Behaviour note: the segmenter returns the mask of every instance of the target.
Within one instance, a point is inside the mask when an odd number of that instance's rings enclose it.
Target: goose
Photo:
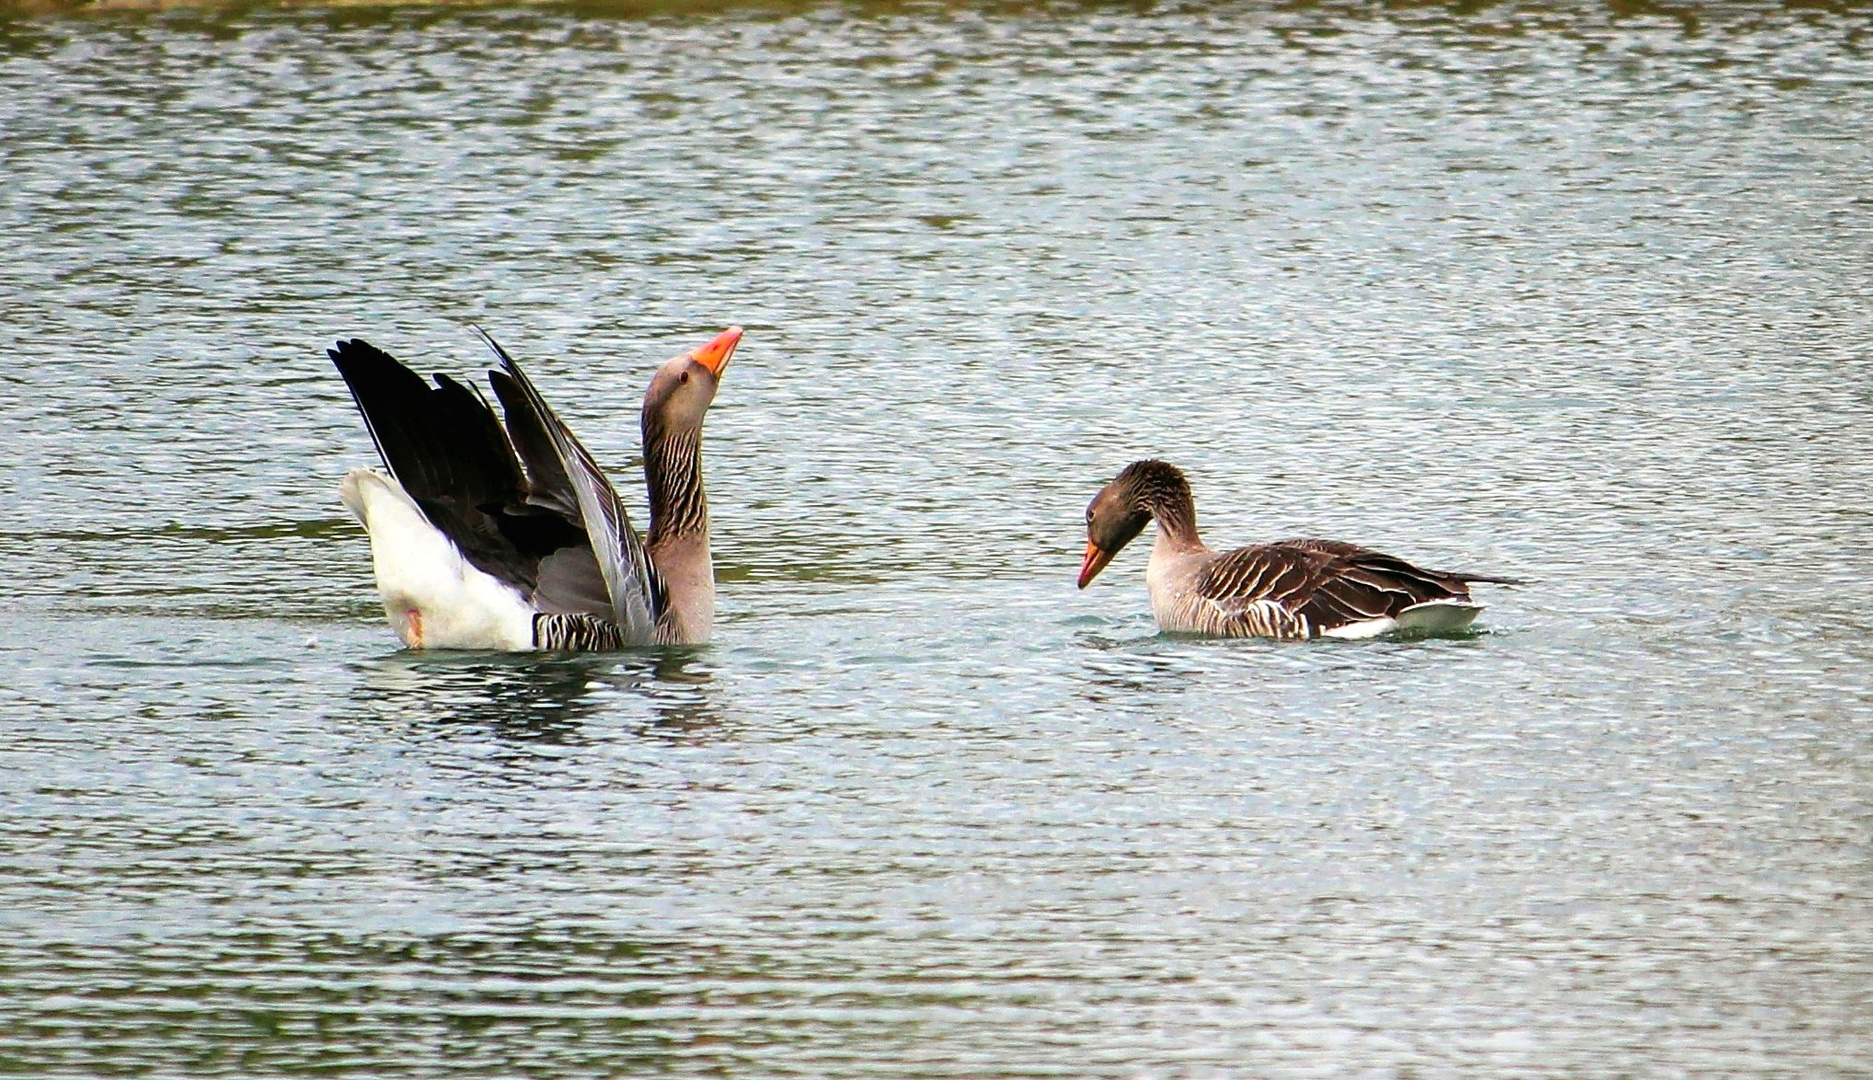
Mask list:
[[[732,326],[707,343],[659,366],[642,401],[641,424],[651,527],[639,538],[610,480],[512,357],[484,331],[477,330],[499,361],[487,376],[505,417],[504,426],[480,392],[441,373],[430,383],[391,356],[361,339],[342,340],[327,351],[354,398],[385,468],[352,468],[340,483],[340,498],[368,533],[376,583],[392,628],[410,649],[603,650],[642,645],[703,643],[710,635],[715,595],[707,509],[701,475],[700,439],[703,420],[743,330]]]
[[[1422,569],[1394,556],[1340,541],[1302,538],[1215,552],[1200,539],[1191,487],[1180,469],[1161,460],[1138,460],[1125,468],[1095,496],[1086,512],[1088,540],[1077,585],[1082,589],[1153,519],[1159,528],[1145,573],[1155,618],[1162,631],[1214,636],[1307,639],[1316,637],[1367,638],[1394,631],[1441,633],[1465,629],[1485,607],[1471,600],[1470,583],[1522,584],[1514,579]]]

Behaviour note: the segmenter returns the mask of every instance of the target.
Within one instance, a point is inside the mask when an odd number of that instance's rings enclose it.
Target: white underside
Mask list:
[[[1354,640],[1367,639],[1390,633],[1434,634],[1455,632],[1467,628],[1484,609],[1484,605],[1458,600],[1434,600],[1403,609],[1397,616],[1360,621],[1322,631],[1319,636]]]
[[[418,649],[533,650],[533,610],[517,590],[469,564],[451,540],[433,526],[397,481],[375,470],[362,468],[349,471],[339,488],[342,500],[369,533],[376,581],[389,621],[407,647]]]

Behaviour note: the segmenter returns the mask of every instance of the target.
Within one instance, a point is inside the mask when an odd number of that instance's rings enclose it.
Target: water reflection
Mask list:
[[[587,742],[583,726],[600,711],[617,712],[620,699],[638,699],[647,705],[651,724],[659,730],[691,733],[708,728],[716,711],[711,700],[712,673],[696,650],[673,649],[638,653],[531,656],[476,653],[400,652],[356,665],[363,676],[350,696],[376,718],[428,729],[440,724],[469,724],[507,740],[574,746]]]
[[[1081,694],[1084,700],[1103,706],[1132,704],[1139,693],[1156,696],[1187,689],[1204,669],[1183,657],[1151,650],[1156,637],[1119,638],[1097,631],[1087,630],[1076,634],[1076,644],[1086,651],[1083,662],[1087,680]]]
[[[651,733],[692,736],[718,728],[722,713],[716,702],[713,684],[714,670],[704,658],[702,649],[672,648],[658,654],[647,676],[638,678],[630,684],[630,691],[639,694],[651,705],[655,718]]]

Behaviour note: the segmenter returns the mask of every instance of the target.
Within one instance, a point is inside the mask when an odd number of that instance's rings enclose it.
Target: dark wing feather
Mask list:
[[[568,523],[576,537],[539,562],[534,604],[548,614],[591,615],[610,619],[614,612],[610,588],[594,554],[575,491],[552,435],[519,383],[503,369],[489,370],[489,381],[504,410],[508,435],[527,474],[525,505],[542,512],[536,517]]]
[[[415,499],[455,498],[471,504],[506,501],[518,492],[521,475],[496,416],[476,392],[441,374],[433,388],[412,370],[363,340],[341,341],[327,352],[349,387],[387,469]]]
[[[447,376],[437,375],[433,387],[394,358],[362,340],[342,341],[327,351],[352,393],[386,468],[435,525],[480,570],[523,589],[532,588],[538,553],[515,541],[504,528],[502,507],[521,496],[521,472],[496,417],[481,396]]]
[[[1297,546],[1330,554],[1346,556],[1372,556],[1390,560],[1409,573],[1445,584],[1453,581],[1464,585],[1478,583],[1517,586],[1528,584],[1525,579],[1482,574],[1465,571],[1430,571],[1421,569],[1403,561],[1347,542],[1310,538],[1281,541],[1283,545]]]
[[[1421,569],[1393,556],[1337,541],[1299,540],[1241,548],[1221,554],[1204,567],[1196,584],[1196,593],[1225,612],[1247,612],[1259,605],[1273,604],[1305,624],[1309,635],[1355,622],[1393,616],[1413,605],[1440,599],[1469,600],[1463,578]]]
[[[552,449],[559,466],[558,474],[543,466],[534,472],[533,480],[551,486],[563,478],[572,495],[611,601],[611,616],[630,643],[650,643],[654,638],[657,620],[667,605],[664,587],[613,486],[587,450],[559,418],[517,364],[491,336],[478,328],[478,332],[499,358],[505,375],[511,379],[512,403],[504,394],[503,403],[509,410],[509,429],[528,432],[520,437],[532,467],[540,448],[524,444],[543,432]],[[516,412],[528,414],[517,423]],[[503,392],[502,384],[496,383],[497,395]]]
[[[361,340],[341,341],[329,354],[349,386],[387,469],[435,525],[479,569],[518,588],[543,613],[611,618],[614,606],[593,554],[569,483],[541,428],[524,426],[533,415],[502,397],[508,416],[507,432],[480,394],[444,375],[436,375],[434,387],[394,358]],[[506,374],[492,371],[498,395]],[[524,480],[516,442],[531,480]]]
[[[527,502],[553,510],[584,527],[575,492],[556,443],[520,385],[506,371],[495,369],[488,372],[490,383],[506,414],[508,433],[524,467],[528,480]]]

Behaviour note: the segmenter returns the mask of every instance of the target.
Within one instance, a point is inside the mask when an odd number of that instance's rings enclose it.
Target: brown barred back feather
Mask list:
[[[1390,555],[1338,541],[1299,540],[1247,547],[1221,553],[1202,567],[1192,589],[1192,602],[1210,607],[1217,632],[1234,636],[1310,637],[1333,628],[1372,619],[1394,618],[1406,608],[1436,600],[1470,601],[1470,592],[1461,578],[1422,569]]]
[[[550,651],[609,651],[624,648],[628,643],[618,625],[602,618],[580,614],[541,614],[534,616],[534,643],[537,648]]]
[[[1303,639],[1374,623],[1373,633],[1420,604],[1470,617],[1480,608],[1472,603],[1468,586],[1471,581],[1517,584],[1513,579],[1423,569],[1392,555],[1336,540],[1296,539],[1215,553],[1203,544],[1197,529],[1194,502],[1185,474],[1169,463],[1149,458],[1128,466],[1095,497],[1087,512],[1088,546],[1081,587],[1141,531],[1149,517],[1159,528],[1146,578],[1161,629],[1215,635]]]

